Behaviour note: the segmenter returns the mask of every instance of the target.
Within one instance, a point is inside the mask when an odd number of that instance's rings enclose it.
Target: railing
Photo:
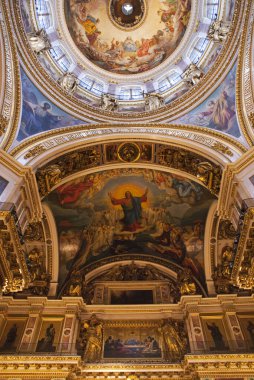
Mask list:
[[[141,362],[143,361],[151,363],[165,362],[169,363],[172,362],[181,361],[183,356],[179,358],[177,353],[171,352],[169,351],[165,352],[159,349],[150,350],[140,345],[134,346],[128,345],[128,349],[123,346],[121,350],[113,349],[109,351],[104,351],[101,360],[103,362],[123,362],[134,361]],[[76,343],[60,343],[49,346],[36,343],[31,343],[27,344],[23,344],[17,348],[15,347],[0,347],[0,355],[19,355],[24,356],[32,354],[32,355],[45,356],[83,356],[84,350],[79,348]],[[236,348],[237,342],[235,341],[228,341],[224,343],[221,339],[216,346],[213,341],[206,341],[192,342],[190,346],[193,348],[186,348],[184,355],[204,355],[225,354],[254,353],[254,342],[247,340],[238,342],[238,348]],[[176,359],[171,359],[175,356]]]

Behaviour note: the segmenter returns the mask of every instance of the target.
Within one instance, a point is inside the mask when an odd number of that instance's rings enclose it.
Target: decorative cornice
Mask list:
[[[24,150],[26,158],[31,158],[31,150],[38,156],[46,150],[52,149],[57,145],[64,144],[69,141],[85,141],[86,138],[99,137],[106,135],[110,135],[114,134],[116,139],[119,134],[125,135],[129,138],[135,134],[140,134],[141,138],[146,135],[150,134],[156,136],[164,136],[169,138],[174,137],[185,140],[191,140],[208,147],[218,153],[218,144],[223,147],[224,152],[220,148],[220,153],[224,154],[227,161],[231,160],[231,153],[233,148],[238,156],[247,151],[246,147],[238,141],[231,137],[217,131],[195,126],[175,124],[138,124],[128,123],[120,124],[117,123],[113,124],[96,124],[61,128],[36,135],[26,140],[11,150],[11,155],[15,157],[19,157]],[[39,145],[35,146],[36,142]]]

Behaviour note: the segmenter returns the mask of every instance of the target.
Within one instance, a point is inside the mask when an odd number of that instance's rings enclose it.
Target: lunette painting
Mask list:
[[[73,272],[90,263],[106,258],[112,257],[138,254],[158,258],[167,262],[172,262],[191,269],[196,278],[205,286],[204,265],[204,232],[206,219],[209,208],[215,197],[206,189],[200,185],[186,178],[169,173],[145,169],[129,169],[125,168],[99,172],[81,177],[61,185],[44,199],[51,209],[56,220],[59,237],[60,271],[59,277],[60,285]]]

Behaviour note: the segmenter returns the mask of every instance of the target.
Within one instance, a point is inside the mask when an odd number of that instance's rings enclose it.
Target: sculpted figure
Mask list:
[[[230,25],[230,23],[226,21],[216,20],[210,25],[210,27],[208,33],[208,37],[214,41],[215,42],[223,42],[226,38],[229,31]]]
[[[58,82],[64,90],[65,90],[69,93],[73,93],[76,89],[79,83],[79,81],[75,75],[67,72],[58,79]]]
[[[49,188],[51,188],[57,184],[60,180],[61,178],[62,172],[59,166],[60,165],[54,164],[52,165],[51,165],[45,169],[46,173],[46,181],[48,182]]]
[[[183,295],[189,295],[196,294],[196,287],[195,283],[192,278],[191,271],[191,270],[187,268],[178,274],[178,279],[180,294]]]
[[[180,330],[178,325],[177,322],[170,319],[164,321],[163,325],[159,328],[159,332],[161,333],[163,341],[163,346],[165,355],[165,359],[171,361],[176,361],[181,360],[181,359],[184,355],[186,353],[187,345],[187,340],[184,334],[180,334],[179,330]]]
[[[89,322],[85,322],[83,328],[84,326],[84,332],[86,340],[86,344],[83,356],[84,361],[90,363],[98,362],[100,360],[102,348],[103,338],[102,333],[103,335],[103,324],[99,321],[95,318],[97,317],[92,316]]]
[[[40,30],[36,32],[33,32],[28,35],[28,37],[31,47],[36,54],[40,54],[45,51],[49,50],[51,47],[51,45],[49,41],[45,30],[43,29]]]
[[[210,189],[212,188],[213,174],[213,168],[210,162],[201,162],[197,164],[197,178],[202,182]]]
[[[164,105],[164,99],[161,95],[154,93],[148,93],[146,94],[145,95],[145,110],[148,111],[152,111],[156,110],[162,106]]]
[[[188,85],[193,86],[199,83],[200,79],[204,76],[204,74],[195,64],[191,63],[190,65],[184,73],[183,76],[183,78]]]
[[[117,110],[118,104],[117,99],[116,99],[112,96],[108,94],[102,94],[101,99],[101,108],[104,110],[109,111],[113,111]]]

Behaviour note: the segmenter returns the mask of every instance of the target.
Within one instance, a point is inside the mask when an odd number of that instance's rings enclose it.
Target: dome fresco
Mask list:
[[[164,1],[156,0],[144,2],[134,1],[130,4],[122,1],[122,7],[114,6],[114,1],[109,2],[105,0],[90,0],[85,2],[79,3],[73,0],[69,1],[65,0],[65,13],[67,25],[74,42],[81,52],[92,62],[102,68],[111,72],[121,74],[133,74],[147,71],[157,66],[170,56],[179,44],[187,28],[191,10],[191,0],[170,0]],[[135,30],[130,32],[128,18],[130,17],[141,21],[135,25]],[[133,11],[129,16],[124,14],[125,9],[131,11],[133,6]],[[123,21],[119,22],[120,16],[124,16]],[[137,10],[137,16],[133,17],[136,8]],[[145,9],[142,11],[142,4]]]
[[[27,35],[37,29],[45,31],[51,46],[47,53],[38,55],[39,63],[56,82],[65,73],[71,73],[78,78],[77,88],[73,95],[80,101],[98,109],[101,105],[101,95],[110,93],[118,102],[116,113],[144,112],[146,95],[153,92],[162,95],[164,104],[168,105],[189,90],[185,80],[185,73],[192,63],[206,74],[212,68],[222,49],[224,42],[215,42],[209,36],[209,29],[215,20],[223,19],[230,24],[233,16],[234,0],[227,1],[221,0],[166,0],[118,0],[88,0],[84,1],[74,0],[35,0],[28,3],[24,0],[20,0],[21,19]]]

